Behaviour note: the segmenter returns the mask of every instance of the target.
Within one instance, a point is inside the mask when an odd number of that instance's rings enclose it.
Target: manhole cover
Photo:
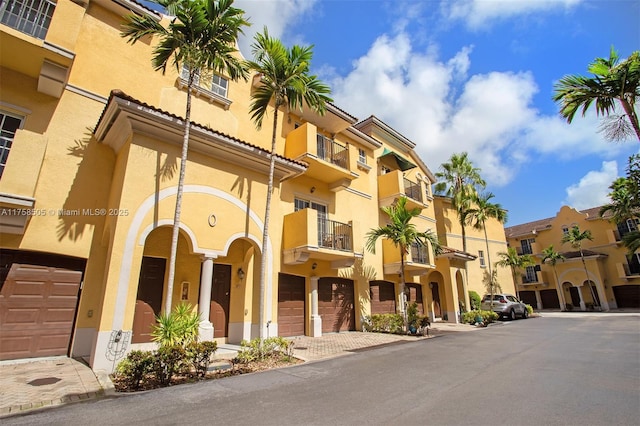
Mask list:
[[[60,381],[61,380],[60,378],[52,377],[45,377],[47,378],[43,378],[35,379],[29,382],[26,383],[33,386],[42,386],[47,385],[54,384]]]

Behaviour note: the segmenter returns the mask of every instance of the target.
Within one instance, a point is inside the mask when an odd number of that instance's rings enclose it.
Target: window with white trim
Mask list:
[[[210,84],[206,85],[202,85],[200,81],[200,75],[199,71],[195,73],[193,84],[210,91],[221,97],[227,98],[228,90],[228,80],[224,77],[220,75],[216,74],[212,76]],[[189,69],[183,64],[180,77],[184,82],[188,81],[189,73]]]
[[[366,153],[364,149],[360,148],[358,150],[358,162],[362,164],[367,164]]]
[[[480,262],[480,266],[483,267],[485,267],[486,266],[484,254],[484,251],[480,250],[478,252],[478,257]]]
[[[23,33],[30,35],[39,39],[44,40],[46,36],[56,5],[55,1],[47,0],[5,0],[0,3],[0,22]]]
[[[22,117],[19,117],[0,111],[0,176],[1,178],[6,165],[9,154],[16,131],[21,127],[22,121]]]

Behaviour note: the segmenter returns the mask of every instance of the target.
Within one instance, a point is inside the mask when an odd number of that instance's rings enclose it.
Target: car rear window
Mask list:
[[[493,298],[494,301],[499,301],[504,296],[500,295],[494,295]],[[483,301],[489,301],[491,300],[491,296],[489,295],[485,295],[483,299]]]

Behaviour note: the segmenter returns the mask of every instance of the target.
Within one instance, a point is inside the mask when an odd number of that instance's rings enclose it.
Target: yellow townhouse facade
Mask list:
[[[631,219],[621,223],[613,223],[607,213],[604,218],[599,215],[601,207],[597,207],[579,211],[568,206],[562,206],[556,216],[506,228],[505,230],[509,246],[515,248],[519,254],[530,254],[536,262],[535,266],[528,267],[517,274],[517,285],[521,299],[538,309],[587,310],[599,309],[606,310],[621,308],[640,308],[640,252],[628,257],[628,251],[622,244],[622,237],[627,233],[638,229],[640,223],[638,219]],[[579,248],[572,247],[569,243],[562,244],[563,237],[573,226],[578,226],[580,232],[590,231],[593,240],[582,240],[582,257]],[[542,252],[550,247],[565,258],[556,262],[555,267],[549,262],[543,262],[545,256]]]
[[[150,331],[167,298],[167,272],[183,132],[186,84],[181,71],[153,72],[150,60],[155,39],[130,45],[119,35],[123,17],[130,13],[147,14],[164,23],[168,18],[130,0],[8,0],[0,6],[2,164],[0,174],[0,360],[59,355],[86,358],[93,369],[111,371],[129,350],[153,347]],[[467,290],[477,288],[483,270],[476,258],[485,240],[470,232],[470,253],[463,253],[454,221],[430,191],[435,177],[416,153],[414,143],[373,115],[361,121],[331,103],[322,117],[308,110],[283,112],[278,123],[274,189],[267,246],[262,246],[272,131],[257,131],[248,113],[256,78],[235,82],[222,75],[200,83],[193,93],[192,118],[172,303],[189,303],[201,314],[200,339],[236,343],[262,336],[319,336],[325,333],[361,329],[363,318],[372,313],[401,311],[406,303],[418,302],[420,311],[436,320],[458,321],[461,306],[468,306]],[[448,248],[436,259],[429,248],[414,247],[406,257],[407,297],[401,290],[398,249],[380,240],[375,253],[365,251],[366,233],[387,223],[380,207],[391,203],[406,195],[411,206],[422,209],[415,222],[420,230],[433,229]],[[260,264],[264,255],[267,261],[262,320],[260,316]],[[506,245],[501,225],[491,224],[491,247]],[[462,271],[469,264],[469,286]]]

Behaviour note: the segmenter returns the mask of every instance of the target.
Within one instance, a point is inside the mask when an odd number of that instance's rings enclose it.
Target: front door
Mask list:
[[[434,313],[434,317],[439,318],[441,317],[441,309],[439,292],[438,283],[436,282],[432,282],[430,286],[432,291],[432,296]]]
[[[134,315],[132,343],[146,343],[152,341],[152,335],[153,327],[156,323],[156,316],[160,314],[162,306],[162,297],[164,285],[164,277],[166,266],[166,259],[162,258],[147,257],[143,257],[142,262],[138,286],[138,290]]]
[[[580,297],[579,293],[578,288],[571,286],[569,289],[572,302],[573,307],[580,307]]]
[[[228,337],[228,322],[230,306],[231,270],[231,265],[219,264],[214,264],[210,311],[210,320],[214,327],[214,338]]]

